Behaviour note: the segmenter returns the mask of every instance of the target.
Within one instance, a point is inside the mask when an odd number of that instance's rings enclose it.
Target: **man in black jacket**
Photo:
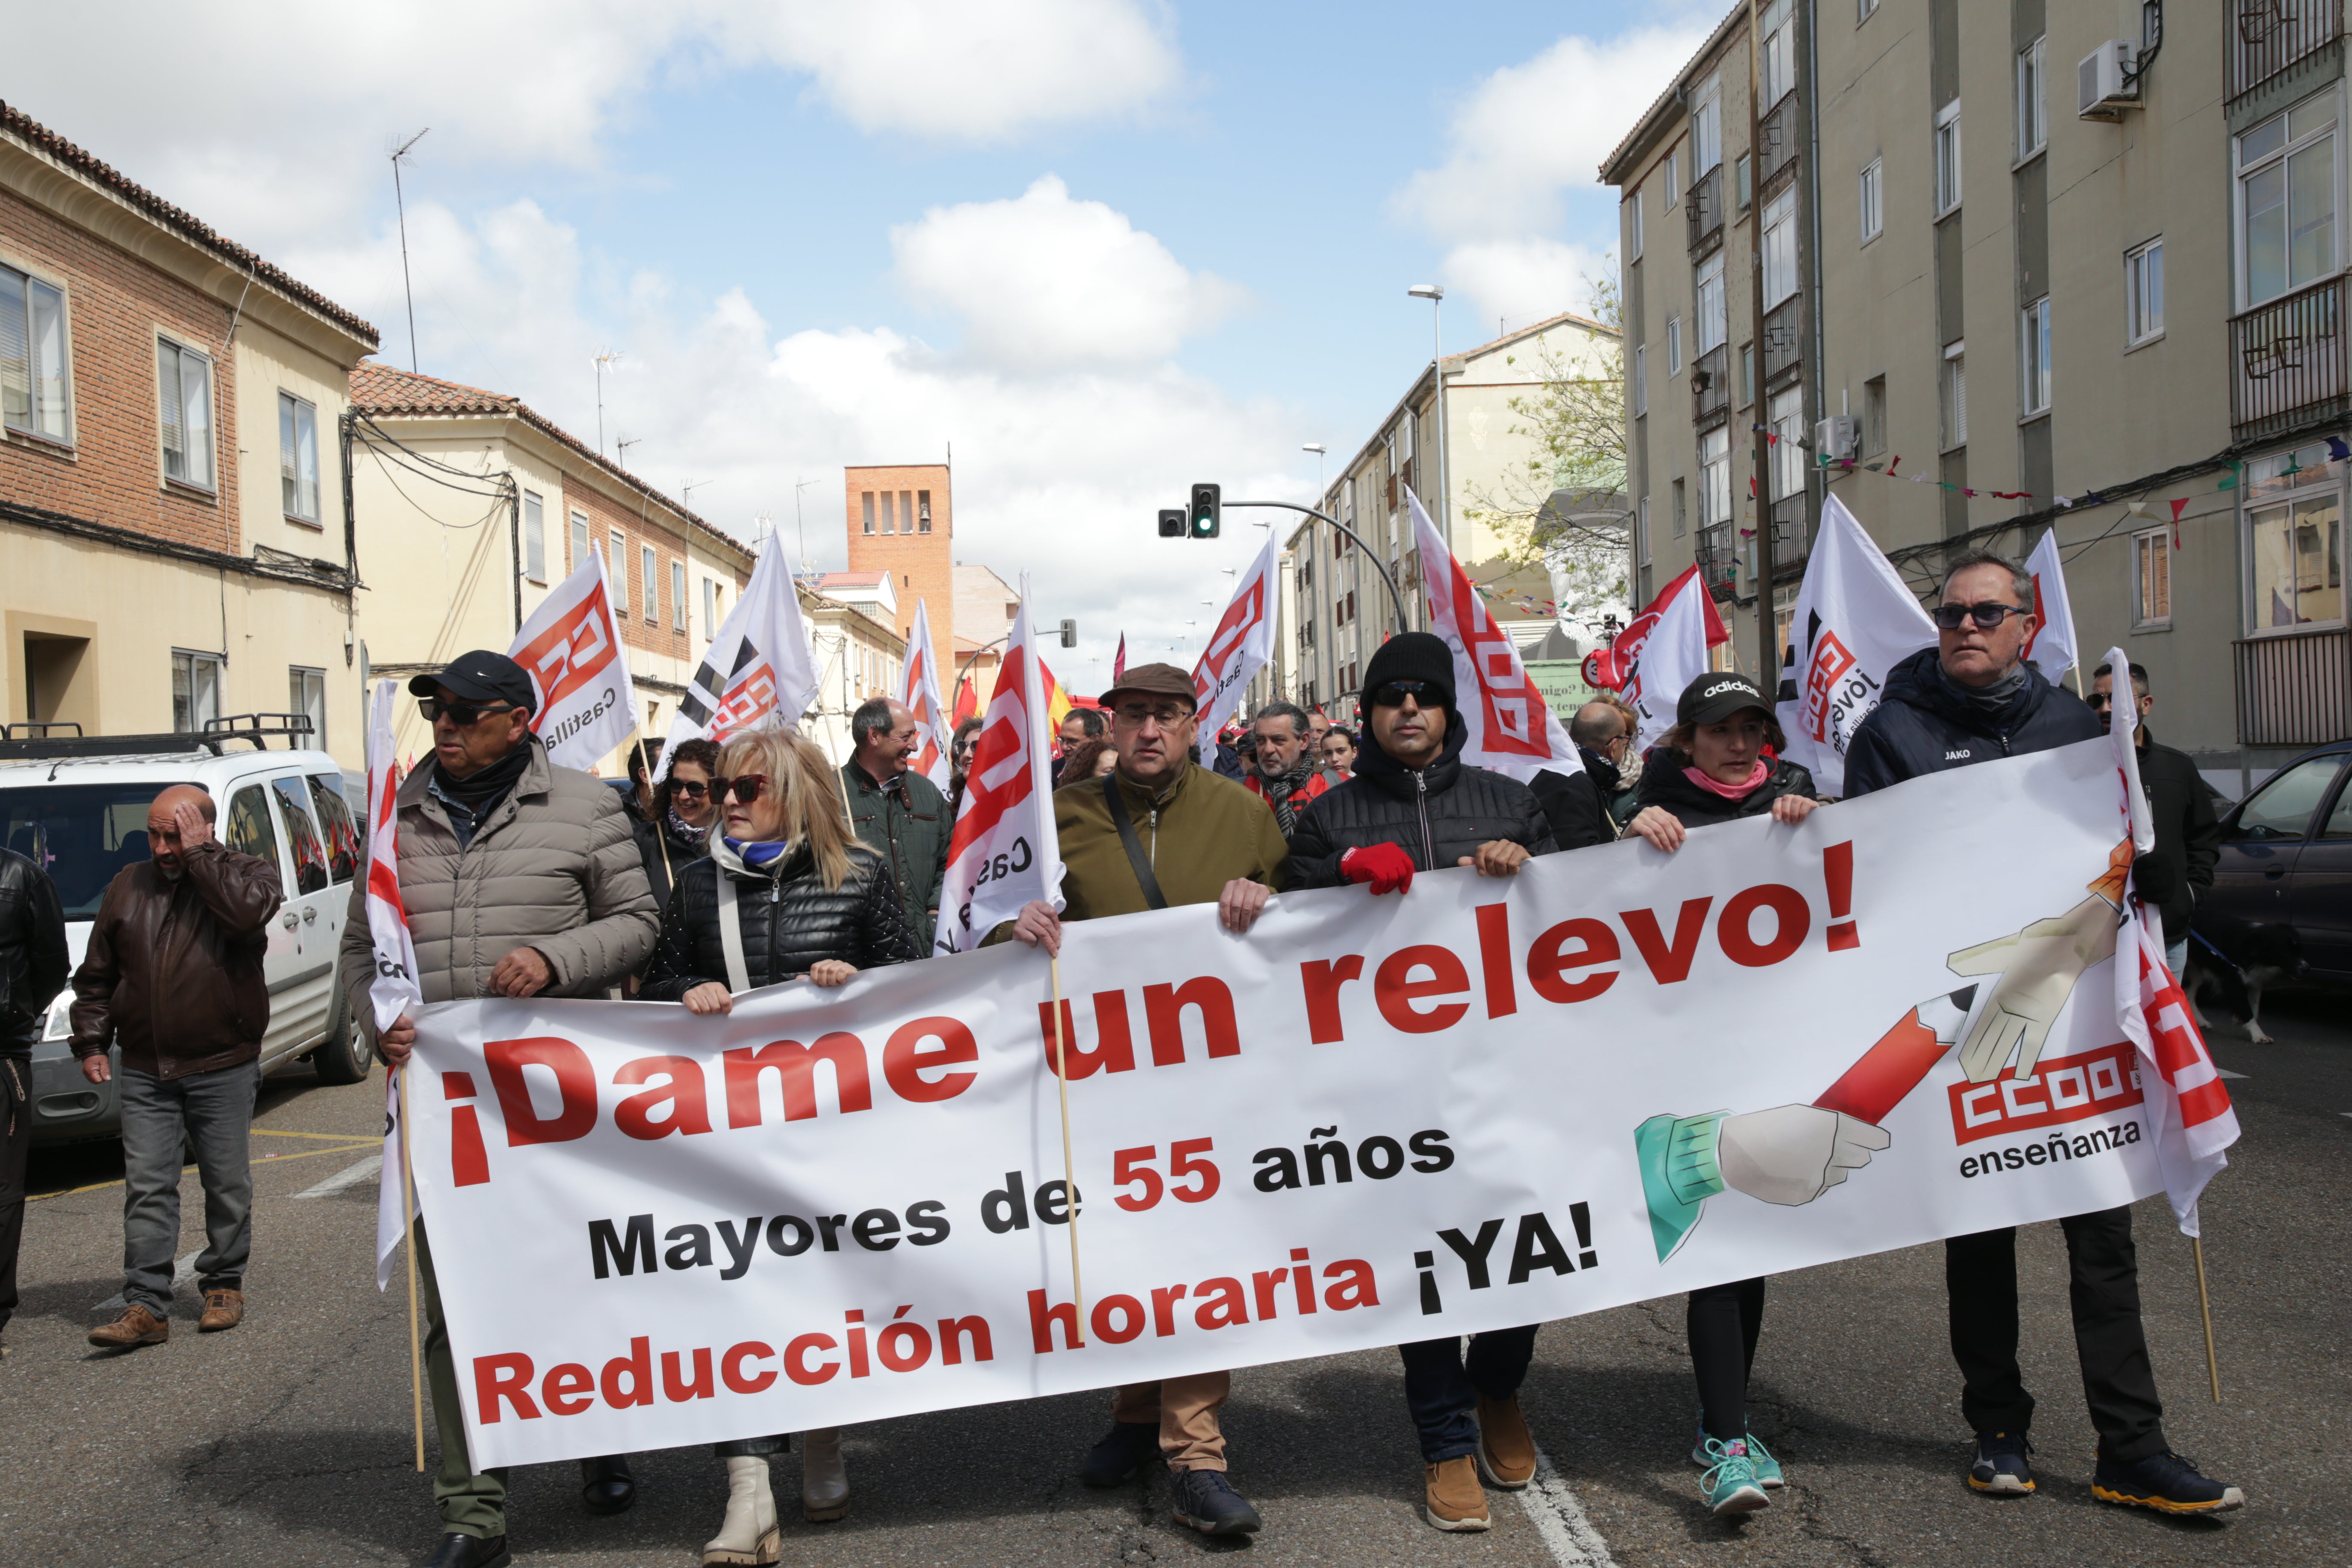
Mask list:
[[[2021,660],[2034,625],[2032,579],[2020,567],[1999,555],[1974,551],[1949,563],[1936,612],[1939,646],[1907,658],[1889,671],[1882,701],[1856,731],[1846,762],[1849,799],[1929,773],[2066,745],[2101,735],[2099,721],[2084,704]],[[2102,1500],[2181,1513],[2216,1512],[2242,1503],[2240,1489],[2210,1480],[2168,1447],[2141,1320],[2129,1210],[2126,1206],[2062,1219],[2069,1253],[2073,1320],[2085,1394],[2099,1445],[2092,1492]],[[1951,1343],[1964,1377],[1962,1411],[1978,1436],[1969,1484],[1983,1494],[2018,1496],[2033,1490],[2027,1435],[2034,1405],[2018,1366],[2019,1317],[2013,1227],[1948,1238],[1946,1268]]]
[[[1474,865],[1483,876],[1513,876],[1529,857],[1557,848],[1544,814],[1528,787],[1498,773],[1460,763],[1467,733],[1454,705],[1453,659],[1446,644],[1429,633],[1405,633],[1382,645],[1368,664],[1363,683],[1368,717],[1355,776],[1305,807],[1291,842],[1290,886],[1303,889],[1368,882],[1375,894],[1408,889],[1415,871]],[[1535,1325],[1476,1334],[1465,1361],[1457,1337],[1402,1345],[1407,1394],[1426,1464],[1425,1517],[1440,1531],[1485,1531],[1491,1524],[1478,1474],[1507,1490],[1524,1489],[1535,1471],[1535,1448],[1515,1397],[1532,1355]]]
[[[2194,906],[2212,888],[2221,831],[2211,792],[2186,753],[2153,742],[2146,718],[2154,706],[2147,669],[2134,662],[2128,671],[2140,720],[2135,736],[2143,788],[2148,799],[2155,826],[2155,848],[2134,864],[2135,882],[2140,896],[2160,909],[2168,966],[2177,976],[2183,971]],[[2105,725],[2112,726],[2112,667],[2103,663],[2096,671],[2089,704]]]
[[[4,1330],[18,1302],[17,1272],[30,1136],[31,1051],[37,1042],[50,1005],[66,983],[69,969],[65,921],[59,897],[51,879],[31,858],[0,847],[0,1330]]]

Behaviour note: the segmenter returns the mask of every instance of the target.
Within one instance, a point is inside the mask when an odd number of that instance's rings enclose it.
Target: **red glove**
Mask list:
[[[1369,883],[1374,895],[1407,891],[1415,874],[1412,857],[1396,844],[1381,844],[1349,850],[1342,855],[1339,865],[1343,877],[1355,883]]]

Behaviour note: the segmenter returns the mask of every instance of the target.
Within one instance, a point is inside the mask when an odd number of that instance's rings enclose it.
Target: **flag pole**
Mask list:
[[[1066,1016],[1064,1009],[1057,952],[1050,957],[1050,966],[1056,1058],[1055,1061],[1065,1169],[1066,1197],[1067,1201],[1075,1320],[1079,1329],[1073,1338],[1082,1344],[1086,1320],[1080,1271],[1077,1227],[1078,1209],[1068,1110],[1066,1061]]]
[[[409,1073],[404,1066],[397,1069],[400,1109],[400,1153],[406,1259],[408,1317],[412,1373],[412,1406],[415,1469],[421,1474],[425,1470],[423,1421],[422,1364],[420,1345],[415,1199],[411,1157]]]
[[[2192,1243],[2212,1399],[2218,1405],[2221,1401],[2214,1333],[2200,1236],[2192,1238]]]

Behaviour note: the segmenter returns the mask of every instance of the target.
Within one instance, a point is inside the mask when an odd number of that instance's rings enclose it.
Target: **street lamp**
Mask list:
[[[1318,505],[1322,500],[1323,494],[1326,447],[1320,443],[1308,443],[1302,446],[1301,450],[1318,455],[1318,485],[1317,494]]]
[[[1438,473],[1437,477],[1438,521],[1442,535],[1450,549],[1453,543],[1450,526],[1450,503],[1446,478],[1446,416],[1442,357],[1442,300],[1445,292],[1440,284],[1417,284],[1408,289],[1409,297],[1429,300],[1433,306],[1433,369],[1437,420]]]

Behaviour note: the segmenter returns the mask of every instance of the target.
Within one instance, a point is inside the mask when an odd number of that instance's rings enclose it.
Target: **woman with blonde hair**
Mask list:
[[[821,987],[841,986],[861,969],[919,959],[925,943],[909,930],[892,879],[879,857],[852,837],[833,770],[814,745],[793,731],[761,730],[730,738],[720,752],[709,791],[720,820],[708,839],[708,856],[678,869],[640,999],[679,1002],[696,1015],[729,1014],[735,994],[803,978]],[[785,1437],[734,1440],[713,1447],[729,1468],[730,1496],[721,1531],[703,1550],[704,1564],[771,1564],[780,1561],[781,1541],[768,1471],[770,1456],[786,1448]],[[838,1428],[803,1433],[803,1516],[813,1523],[838,1519],[849,1510]]]

